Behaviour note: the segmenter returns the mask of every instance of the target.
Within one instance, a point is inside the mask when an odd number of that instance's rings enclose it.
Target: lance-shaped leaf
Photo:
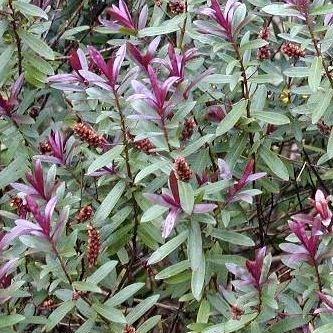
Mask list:
[[[162,260],[163,259],[176,249],[187,239],[188,235],[188,231],[183,231],[182,233],[170,240],[155,251],[150,257],[147,264],[151,265],[156,263]]]
[[[241,101],[235,104],[232,109],[224,118],[218,126],[216,130],[216,136],[220,136],[227,132],[234,127],[237,122],[244,113],[246,109],[247,104],[247,100],[241,100]]]
[[[322,71],[323,67],[322,62],[322,57],[314,57],[314,58],[311,65],[309,74],[308,78],[308,82],[311,90],[315,92],[318,88],[320,86]]]

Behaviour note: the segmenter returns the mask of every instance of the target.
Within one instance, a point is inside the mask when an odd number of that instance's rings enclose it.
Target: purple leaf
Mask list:
[[[203,203],[205,204],[195,204],[193,209],[193,213],[197,213],[199,214],[203,213],[207,213],[211,212],[218,207],[217,205],[213,204]]]
[[[146,5],[145,4],[141,10],[138,21],[138,28],[139,30],[144,29],[147,23],[148,15],[148,6]]]
[[[115,84],[119,75],[120,69],[123,62],[124,58],[126,54],[126,44],[124,44],[117,50],[115,61],[114,61],[112,70],[113,82]]]
[[[180,215],[181,211],[180,209],[176,209],[174,208],[170,210],[163,224],[163,228],[162,235],[163,238],[167,238],[171,233],[174,228],[177,221]]]
[[[164,199],[162,195],[153,194],[149,193],[144,193],[143,196],[153,203],[156,204],[166,207],[171,207],[171,204],[167,203]]]
[[[229,166],[226,161],[222,159],[218,159],[218,165],[219,173],[219,177],[224,180],[231,180],[232,178],[232,174]]]
[[[13,270],[16,266],[19,259],[17,258],[16,258],[8,261],[0,267],[0,286],[1,284],[1,280]]]

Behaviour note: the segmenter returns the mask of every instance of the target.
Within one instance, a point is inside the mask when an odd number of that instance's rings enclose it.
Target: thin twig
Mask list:
[[[16,17],[16,13],[13,4],[13,0],[9,0],[8,2],[9,8],[10,8],[12,13],[11,14],[12,20],[11,20],[14,36],[16,43],[17,50],[18,54],[18,69],[20,75],[22,72],[22,51],[21,40],[18,33],[18,28],[17,23],[18,21]]]

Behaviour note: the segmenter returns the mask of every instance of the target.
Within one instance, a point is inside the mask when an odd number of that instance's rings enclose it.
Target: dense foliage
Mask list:
[[[0,332],[112,332],[281,333],[286,332],[333,333],[332,216],[333,144],[333,4],[326,0],[289,0],[274,2],[267,0],[159,0],[151,1],[53,0],[0,0]]]

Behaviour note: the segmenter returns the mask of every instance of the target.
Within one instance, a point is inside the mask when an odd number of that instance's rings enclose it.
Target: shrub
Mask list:
[[[1,2],[0,109],[0,188],[1,192],[0,275],[0,332],[161,332],[328,333],[333,331],[332,250],[332,221],[331,200],[333,143],[332,116],[333,77],[332,72],[333,6],[330,0],[289,0],[272,3],[268,0],[226,1],[211,0],[129,1],[39,1],[7,0]]]

